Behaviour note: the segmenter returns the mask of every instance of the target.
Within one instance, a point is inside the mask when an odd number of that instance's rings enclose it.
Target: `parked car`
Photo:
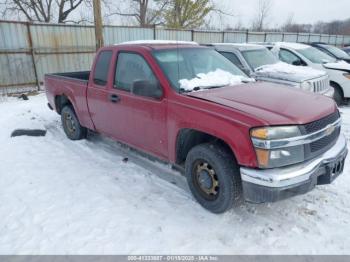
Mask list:
[[[282,84],[295,87],[305,91],[313,92],[325,95],[331,97],[334,95],[334,89],[330,86],[329,77],[324,71],[317,70],[310,68],[302,68],[279,61],[268,49],[260,45],[254,44],[217,43],[211,45],[221,54],[246,73],[251,77],[258,80]]]
[[[310,191],[317,185],[330,183],[342,173],[347,150],[345,137],[340,133],[340,114],[333,100],[324,96],[320,96],[290,88],[284,88],[277,84],[250,82],[246,75],[224,57],[212,49],[191,44],[172,42],[152,42],[148,41],[115,45],[102,48],[97,52],[91,71],[51,74],[45,75],[45,86],[49,107],[60,114],[64,131],[69,139],[76,140],[85,138],[89,129],[108,136],[161,160],[172,164],[184,172],[195,199],[205,208],[216,213],[224,212],[244,199],[256,203],[275,201]]]
[[[343,50],[344,51],[349,55],[350,55],[350,47],[344,47]]]
[[[299,66],[307,66],[311,67],[315,69],[322,70],[326,71],[330,78],[330,84],[334,89],[334,98],[338,105],[347,100],[350,96],[350,64],[343,61],[338,61],[334,58],[328,55],[313,47],[304,44],[296,43],[279,42],[277,43],[268,43],[264,45],[269,47],[273,53],[275,53],[281,61],[291,64]]]
[[[315,42],[311,43],[309,45],[314,47],[327,54],[332,57],[337,59],[338,60],[342,60],[348,63],[350,63],[350,55],[341,49],[335,46],[323,43]]]

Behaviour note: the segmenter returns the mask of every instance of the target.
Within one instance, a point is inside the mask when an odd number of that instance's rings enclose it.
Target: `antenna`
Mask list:
[[[179,61],[179,43],[177,39],[176,43],[177,49],[177,68],[178,82],[179,84],[180,79],[179,66],[180,68]],[[181,88],[181,86],[179,89],[180,92]]]

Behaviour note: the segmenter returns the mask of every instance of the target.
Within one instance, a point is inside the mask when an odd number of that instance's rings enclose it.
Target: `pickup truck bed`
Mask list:
[[[47,74],[47,76],[54,76],[62,78],[67,78],[82,81],[88,82],[90,74],[90,71],[80,71],[76,72],[71,72],[59,73]]]

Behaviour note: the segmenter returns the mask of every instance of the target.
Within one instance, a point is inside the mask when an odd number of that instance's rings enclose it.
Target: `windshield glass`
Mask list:
[[[332,57],[313,47],[307,47],[309,48],[300,49],[296,50],[299,52],[313,63],[321,64],[327,62],[336,62],[336,59]]]
[[[327,50],[332,54],[337,57],[340,58],[350,59],[350,57],[347,53],[340,49],[334,46],[326,45],[320,45]]]
[[[180,80],[189,80],[197,78],[199,74],[206,74],[219,71],[243,78],[247,78],[247,75],[223,56],[214,50],[205,48],[178,48],[180,49],[157,50],[152,53],[173,87],[179,92],[181,89]],[[220,80],[217,85],[221,85]],[[212,86],[216,86],[214,82]]]
[[[270,51],[266,49],[259,49],[255,50],[252,50],[242,51],[242,54],[245,59],[250,66],[251,67],[255,70],[255,69],[264,65],[268,65],[277,63],[278,61],[276,57]]]

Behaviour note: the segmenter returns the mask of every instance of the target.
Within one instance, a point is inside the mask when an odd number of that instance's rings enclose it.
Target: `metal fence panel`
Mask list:
[[[156,29],[156,39],[163,40],[170,40],[187,41],[191,41],[192,39],[192,32],[187,30],[180,30],[162,29]]]
[[[199,43],[202,44],[214,43],[223,42],[223,38],[224,36],[223,32],[219,32],[203,31],[194,31],[193,34],[193,39],[194,41]]]
[[[35,24],[30,27],[33,43],[33,47],[36,51],[43,52],[64,52],[87,51],[95,51],[95,41],[94,28],[90,26],[77,26],[69,25],[65,26],[61,25],[45,25]]]
[[[248,37],[248,42],[264,42],[265,40],[265,35],[266,37],[265,33],[259,32],[249,32]]]
[[[334,45],[336,44],[336,36],[334,35],[330,35],[329,38],[329,42],[327,43]]]
[[[338,46],[342,46],[344,41],[344,36],[339,36],[341,35],[337,36],[336,41],[336,45]]]
[[[29,47],[28,38],[27,25],[23,23],[13,23],[3,22],[5,23],[0,23],[0,51],[8,50],[21,51],[28,51]]]
[[[344,36],[344,44],[346,45],[350,45],[350,36]]]
[[[30,55],[26,53],[13,53],[9,54],[0,54],[0,69],[1,67],[0,76],[0,87],[12,86],[19,85],[17,86],[31,85],[35,85],[35,76],[33,66],[32,59]]]
[[[321,36],[318,34],[310,34],[309,41],[310,42],[321,42]]]
[[[247,33],[245,32],[225,32],[224,35],[224,42],[229,43],[245,43],[247,40]]]
[[[47,54],[37,55],[35,59],[37,66],[37,70],[39,82],[42,82],[45,74],[49,73],[53,73],[69,71],[81,71],[90,70],[93,61],[94,53],[81,53],[73,54],[75,53],[65,54],[51,54]]]
[[[297,34],[293,33],[284,33],[283,41],[288,42],[297,42],[298,36]]]
[[[326,35],[322,34],[320,40],[320,42],[328,43],[329,41],[329,35]]]
[[[266,42],[279,42],[283,41],[283,33],[267,33],[266,36]]]
[[[109,26],[105,26],[103,30],[104,37],[104,41],[105,45],[111,45],[120,43],[128,41],[143,40],[149,40],[154,39],[154,29],[150,28],[143,28],[129,27]]]
[[[305,33],[299,33],[297,36],[297,42],[301,43],[302,42],[309,42],[309,34]]]

